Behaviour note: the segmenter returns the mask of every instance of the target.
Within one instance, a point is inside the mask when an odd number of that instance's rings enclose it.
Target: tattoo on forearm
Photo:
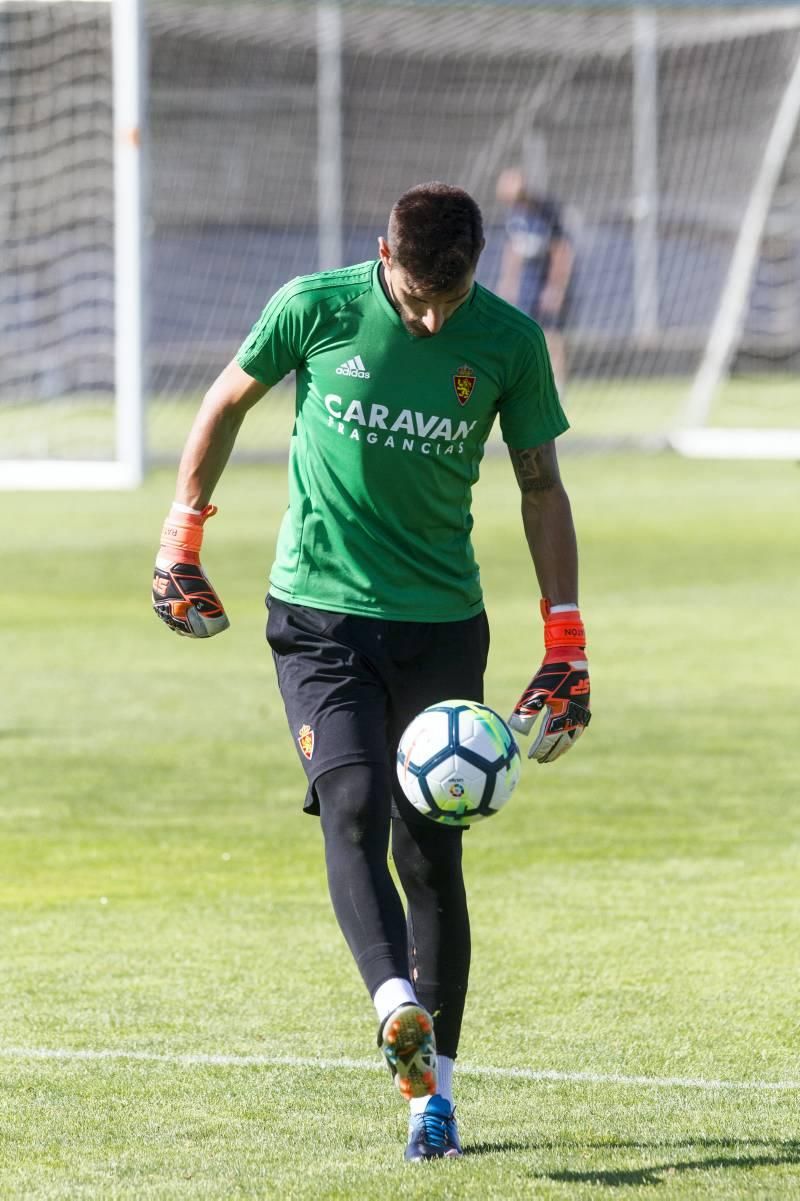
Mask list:
[[[550,489],[556,485],[559,479],[557,462],[553,446],[550,442],[534,449],[509,449],[512,464],[520,489],[523,493]]]

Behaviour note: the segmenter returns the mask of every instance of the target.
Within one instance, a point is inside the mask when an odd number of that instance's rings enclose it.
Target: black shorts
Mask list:
[[[267,639],[271,648],[293,742],[309,783],[304,806],[308,813],[319,814],[314,781],[334,767],[364,762],[387,765],[394,785],[396,749],[404,728],[422,708],[449,698],[483,701],[483,678],[489,651],[489,626],[484,612],[465,620],[446,623],[401,622],[338,613],[290,604],[268,595]]]

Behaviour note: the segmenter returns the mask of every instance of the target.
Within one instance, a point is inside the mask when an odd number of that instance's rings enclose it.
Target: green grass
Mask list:
[[[601,381],[576,379],[567,389],[565,402],[575,433],[581,436],[612,436],[628,438],[635,435],[662,435],[684,424],[683,413],[691,381],[685,378],[657,378]],[[738,377],[726,381],[720,388],[709,415],[708,424],[714,427],[797,428],[800,421],[796,376],[773,375],[760,377]]]
[[[5,458],[114,458],[115,414],[112,397],[80,395],[57,400],[0,406],[0,444]],[[148,403],[145,425],[147,447],[150,454],[165,461],[178,459],[188,428],[201,400],[201,394],[153,396]],[[237,453],[248,455],[284,452],[293,424],[293,390],[287,386],[280,386],[250,414],[237,443]]]
[[[148,591],[154,544],[172,489],[172,473],[154,473],[137,494],[15,495],[2,508],[0,767],[0,1196],[11,1198],[602,1198],[800,1198],[800,1091],[611,1082],[610,1075],[763,1083],[800,1080],[797,986],[800,750],[792,603],[796,591],[798,468],[792,464],[698,463],[665,456],[564,460],[582,546],[582,596],[593,670],[594,725],[576,749],[552,768],[528,765],[510,807],[466,838],[466,868],[473,915],[474,959],[456,1095],[467,1154],[461,1162],[403,1166],[404,1108],[375,1064],[373,1014],[328,907],[318,825],[299,812],[303,788],[263,640],[263,584],[285,500],[284,468],[233,468],[217,490],[221,513],[207,530],[205,560],[232,616],[232,629],[205,645],[173,637],[149,614]],[[476,539],[494,635],[486,700],[506,711],[539,660],[541,636],[511,473],[503,459],[491,458],[476,492]],[[483,1066],[593,1075],[595,1080],[511,1079],[469,1073]],[[45,1059],[11,1049],[141,1053],[152,1058]],[[286,1056],[364,1061],[364,1067],[268,1064]],[[175,1056],[260,1056],[261,1063],[211,1064]]]
[[[662,436],[682,424],[682,413],[689,386],[688,379],[661,378],[637,380],[572,380],[564,402],[574,431],[569,438],[621,438]],[[0,407],[0,442],[4,457],[39,458],[112,458],[114,454],[114,412],[110,398],[79,396],[57,401]],[[775,376],[730,379],[720,390],[708,424],[725,427],[797,428],[800,421],[797,381],[794,376]],[[249,414],[238,439],[236,452],[239,457],[283,454],[293,425],[294,397],[292,386],[280,385]],[[163,463],[177,458],[200,399],[199,395],[157,395],[150,400],[146,420],[146,440],[150,454]],[[491,437],[500,440],[498,427]]]

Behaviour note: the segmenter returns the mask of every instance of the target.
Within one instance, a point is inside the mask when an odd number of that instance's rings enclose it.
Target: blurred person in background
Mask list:
[[[544,329],[557,386],[562,393],[566,386],[566,355],[563,331],[567,314],[568,291],[574,264],[574,249],[564,227],[561,207],[557,201],[538,192],[531,183],[527,172],[513,165],[503,170],[497,180],[496,197],[506,208],[505,241],[496,292],[535,320]]]

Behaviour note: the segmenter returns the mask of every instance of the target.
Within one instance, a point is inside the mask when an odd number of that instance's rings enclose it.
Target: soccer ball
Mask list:
[[[519,749],[509,728],[498,714],[483,704],[464,700],[448,700],[428,707],[414,718],[402,735],[397,752],[397,775],[404,794],[420,813],[441,824],[463,827],[493,815],[508,801],[519,779],[521,762]]]

